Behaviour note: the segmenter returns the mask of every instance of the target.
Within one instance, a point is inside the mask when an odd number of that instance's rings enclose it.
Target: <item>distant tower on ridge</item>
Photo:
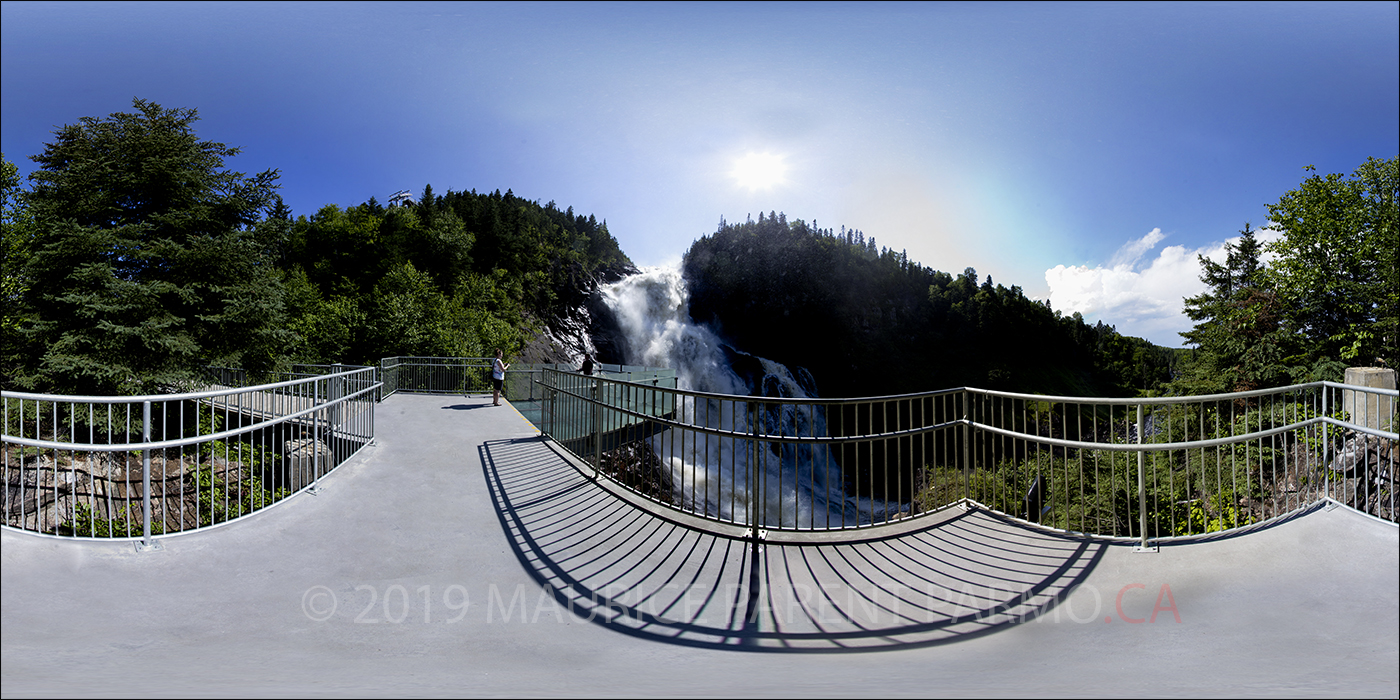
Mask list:
[[[402,206],[406,204],[416,204],[412,196],[408,190],[403,190],[393,194],[389,199],[389,206]]]

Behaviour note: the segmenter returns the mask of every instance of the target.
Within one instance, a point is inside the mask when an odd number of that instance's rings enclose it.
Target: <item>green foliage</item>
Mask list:
[[[19,332],[25,320],[32,317],[24,298],[30,286],[26,269],[32,253],[33,225],[29,210],[25,203],[16,165],[0,155],[0,384],[13,387],[24,363],[24,342]]]
[[[226,475],[217,474],[211,465],[200,465],[193,471],[190,478],[196,491],[200,526],[205,526],[233,519],[265,507],[290,495],[286,489],[279,488],[271,492],[264,487],[260,478],[255,473],[229,482]]]
[[[258,446],[236,443],[232,447],[220,439],[198,444],[192,457],[196,468],[185,476],[195,493],[200,526],[209,525],[236,518],[264,507],[291,494],[285,487],[271,490],[265,488],[259,475],[279,465],[281,456]],[[224,422],[219,415],[201,411],[196,419],[194,428],[201,435],[208,435],[220,431]],[[223,473],[215,473],[215,460],[226,460]],[[231,484],[229,477],[231,473],[236,475]]]
[[[554,323],[583,304],[600,280],[616,279],[633,268],[606,230],[596,219],[515,198],[512,194],[434,193],[429,185],[417,203],[383,209],[374,200],[345,210],[330,204],[311,217],[300,217],[293,225],[283,259],[292,327],[297,338],[290,354],[295,361],[367,364],[394,355],[453,356],[488,356],[497,348],[514,355],[541,323]]]
[[[1270,497],[1252,465],[1269,462],[1274,455],[1242,446],[1187,454],[1149,453],[1144,459],[1145,492],[1139,497],[1136,453],[1101,451],[1042,452],[1025,457],[998,460],[994,465],[968,470],[943,466],[925,466],[914,502],[919,511],[931,510],[967,497],[996,510],[1064,530],[1118,536],[1140,537],[1142,505],[1147,507],[1146,523],[1150,537],[1198,535],[1250,524],[1277,513],[1263,514],[1263,505]],[[1030,501],[1026,498],[1037,478],[1041,480],[1038,499]]]
[[[1224,531],[1236,527],[1252,524],[1253,519],[1247,515],[1242,515],[1237,504],[1239,498],[1235,492],[1215,493],[1204,499],[1196,499],[1189,502],[1186,514],[1175,525],[1175,535],[1180,536]]]
[[[23,206],[17,166],[0,154],[0,253],[3,257],[3,269],[0,273],[0,298],[4,303],[3,316],[0,316],[0,329],[7,335],[16,331],[18,326],[17,311],[27,285],[21,271],[28,260],[30,247],[27,208]]]
[[[114,518],[108,519],[98,516],[87,503],[77,502],[73,520],[68,523],[60,524],[57,529],[59,535],[85,537],[128,537],[144,535],[144,521],[139,504],[130,504],[118,512]],[[153,520],[151,524],[151,535],[164,534],[164,524],[158,520]]]
[[[355,296],[336,295],[326,299],[320,289],[309,281],[304,270],[296,268],[283,276],[289,313],[289,328],[295,339],[286,354],[294,361],[314,364],[326,361],[342,361],[351,356],[351,349],[362,345],[368,313],[360,305]]]
[[[1210,289],[1185,301],[1185,313],[1197,324],[1181,336],[1199,348],[1172,385],[1177,394],[1203,394],[1250,390],[1287,384],[1292,375],[1285,359],[1299,352],[1298,340],[1285,321],[1283,300],[1276,291],[1261,258],[1263,251],[1250,224],[1246,223],[1239,242],[1226,244],[1227,259],[1223,265],[1203,256],[1197,256],[1202,268],[1201,279]]]
[[[1308,345],[1307,358],[1334,357],[1351,364],[1374,364],[1377,357],[1396,367],[1396,336],[1397,308],[1400,304],[1400,263],[1400,216],[1395,199],[1400,191],[1400,157],[1387,160],[1370,158],[1347,179],[1340,174],[1316,175],[1313,166],[1305,168],[1310,174],[1296,190],[1289,191],[1268,209],[1274,226],[1284,234],[1268,248],[1279,256],[1269,269],[1289,319]]]
[[[512,356],[541,325],[563,325],[598,286],[634,270],[601,221],[516,197],[511,192],[435,194],[428,185],[417,203],[384,208],[374,200],[347,208],[330,205],[294,220],[276,193],[277,170],[247,177],[222,166],[239,149],[196,138],[194,109],[168,109],[137,99],[134,110],[63,127],[39,157],[30,192],[22,191],[14,164],[3,161],[3,335],[0,339],[0,375],[6,386],[76,394],[152,393],[196,381],[202,367],[212,364],[242,367],[255,377],[291,363],[369,364],[391,355],[483,356],[500,347]]]
[[[1171,387],[1175,393],[1196,394],[1248,390],[1323,379],[1340,381],[1345,366],[1396,363],[1397,308],[1400,304],[1400,282],[1396,258],[1400,245],[1396,200],[1400,159],[1383,160],[1371,158],[1346,179],[1341,174],[1309,175],[1297,190],[1290,190],[1269,208],[1272,227],[1283,235],[1266,247],[1259,244],[1247,223],[1238,243],[1227,244],[1227,261],[1222,265],[1201,256],[1202,278],[1210,290],[1186,300],[1186,313],[1196,325],[1182,336],[1197,348]],[[1267,265],[1262,261],[1265,251],[1276,255]]]
[[[283,340],[281,288],[273,269],[273,255],[286,228],[279,222],[263,222],[260,215],[277,204],[275,169],[250,177],[223,169],[223,159],[238,154],[238,149],[197,138],[192,129],[195,110],[168,109],[137,99],[134,113],[115,113],[102,120],[89,117],[61,128],[42,154],[32,157],[41,166],[29,176],[34,188],[23,197],[33,221],[32,252],[23,273],[30,282],[22,297],[33,315],[20,326],[30,355],[15,380],[22,385],[65,394],[143,394],[193,381],[202,366],[213,363],[265,369],[274,361]]]
[[[960,464],[926,464],[918,475],[917,510],[930,510],[967,497],[1001,511],[1067,530],[1138,538],[1144,519],[1149,537],[1204,534],[1267,520],[1320,497],[1330,475],[1322,463],[1324,430],[1334,446],[1345,436],[1340,428],[1315,425],[1220,446],[1145,452],[1141,457],[1144,488],[1139,489],[1138,452],[1041,447],[986,434],[976,438],[969,453],[973,467],[964,474]],[[1148,444],[1176,443],[1246,435],[1317,418],[1316,400],[1297,398],[1249,403],[1241,400],[1146,406],[1142,416],[1142,440]],[[1002,408],[1000,425],[1020,432],[1073,439],[1124,444],[1138,442],[1137,411],[1100,407],[1092,411],[1027,402]],[[1038,498],[1028,501],[1027,494],[1039,478]]]

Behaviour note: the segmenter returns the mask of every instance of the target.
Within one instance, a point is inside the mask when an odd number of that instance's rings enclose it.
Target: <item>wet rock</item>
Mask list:
[[[607,304],[600,293],[596,291],[589,296],[586,308],[589,318],[587,334],[595,353],[594,357],[597,362],[605,364],[626,364],[629,348],[626,338],[616,314]]]

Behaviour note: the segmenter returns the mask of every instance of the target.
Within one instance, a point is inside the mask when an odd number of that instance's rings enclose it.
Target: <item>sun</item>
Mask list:
[[[784,182],[787,169],[782,156],[766,152],[762,153],[751,152],[736,160],[730,175],[736,179],[738,185],[752,190],[769,189]]]

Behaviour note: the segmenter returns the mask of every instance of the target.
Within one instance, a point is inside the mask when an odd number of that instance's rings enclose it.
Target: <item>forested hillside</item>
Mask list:
[[[735,345],[745,351],[808,369],[816,378],[820,394],[827,397],[893,394],[962,386],[1075,395],[1132,395],[1170,379],[1175,352],[1116,332],[1111,326],[1086,324],[1078,314],[1067,318],[1023,294],[1020,287],[997,284],[970,268],[955,276],[911,262],[904,253],[879,248],[859,231],[819,229],[775,212],[741,224],[721,223],[717,231],[696,241],[684,258],[684,271],[691,290],[690,312],[697,321],[710,323]]]
[[[250,176],[226,169],[223,161],[239,149],[196,137],[194,109],[168,109],[138,98],[132,111],[68,124],[33,160],[39,165],[23,188],[14,165],[5,160],[3,176],[3,334],[0,338],[0,380],[6,388],[77,394],[138,394],[191,385],[210,364],[243,367],[258,376],[299,363],[369,364],[391,355],[484,356],[498,348],[513,356],[534,334],[565,322],[601,281],[617,279],[634,268],[598,219],[502,193],[424,191],[416,203],[385,208],[374,200],[346,208],[328,204],[313,215],[293,217],[277,193],[279,174],[275,169]]]
[[[299,341],[289,355],[299,361],[372,363],[385,356],[488,356],[498,347],[513,355],[532,334],[566,317],[582,306],[598,282],[617,280],[634,268],[597,218],[514,197],[512,193],[447,192],[436,196],[429,185],[415,204],[385,208],[375,200],[343,210],[333,204],[293,222],[278,264],[286,273],[290,324]]]

